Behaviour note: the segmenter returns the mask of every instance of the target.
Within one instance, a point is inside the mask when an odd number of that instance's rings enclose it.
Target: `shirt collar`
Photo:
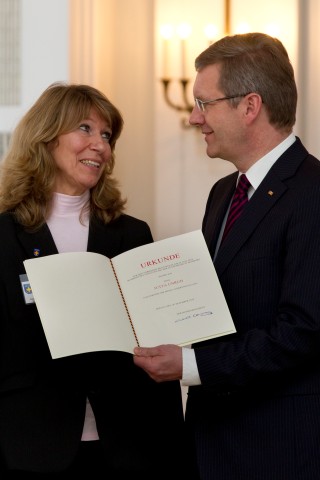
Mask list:
[[[246,173],[246,175],[253,189],[251,194],[256,190],[273,165],[278,159],[296,140],[295,134],[291,133],[287,138],[278,145],[250,167]],[[241,173],[239,171],[239,176]]]

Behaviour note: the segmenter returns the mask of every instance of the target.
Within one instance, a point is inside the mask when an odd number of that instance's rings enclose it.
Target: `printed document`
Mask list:
[[[235,327],[201,229],[192,232],[172,237],[132,249],[110,259],[100,254],[88,252],[78,252],[64,253],[25,260],[24,264],[52,357],[55,358],[93,351],[114,350],[132,353],[135,346],[151,347],[162,344],[176,344],[182,346],[235,332]]]

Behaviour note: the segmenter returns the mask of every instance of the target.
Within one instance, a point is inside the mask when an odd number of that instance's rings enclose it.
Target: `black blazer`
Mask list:
[[[89,397],[95,416],[100,439],[108,457],[115,469],[127,469],[129,477],[133,472],[145,474],[150,471],[150,478],[161,472],[180,471],[182,458],[183,416],[180,385],[178,381],[157,385],[143,371],[134,365],[131,354],[111,351],[90,353],[52,360],[35,304],[25,304],[19,276],[24,273],[23,260],[34,257],[34,249],[38,249],[41,256],[58,253],[50,232],[46,224],[38,233],[28,233],[8,214],[1,214],[0,219],[0,432],[0,456],[3,464],[10,468],[43,472],[60,471],[70,465],[78,449],[84,422],[86,398]],[[96,252],[111,258],[125,251],[153,241],[147,223],[123,214],[119,219],[106,226],[98,222],[90,224],[88,246],[88,251]]]
[[[320,457],[319,452],[320,420],[319,410],[320,400],[320,162],[308,153],[298,138],[295,143],[277,160],[251,198],[244,211],[222,244],[215,259],[215,266],[238,333],[194,345],[202,386],[190,387],[186,410],[187,421],[195,435],[202,479],[237,480],[302,480],[320,480]],[[210,191],[203,222],[203,231],[213,258],[223,219],[234,191],[238,173],[234,173],[218,181]]]

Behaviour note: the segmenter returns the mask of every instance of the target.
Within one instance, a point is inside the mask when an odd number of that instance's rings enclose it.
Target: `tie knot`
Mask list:
[[[237,187],[237,191],[242,194],[246,194],[251,184],[250,183],[245,174],[241,174]]]

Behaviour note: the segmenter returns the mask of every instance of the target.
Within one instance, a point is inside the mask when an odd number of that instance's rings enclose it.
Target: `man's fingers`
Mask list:
[[[156,353],[157,349],[155,348],[139,347],[135,347],[134,350],[134,354],[138,356],[143,356],[147,357],[154,356],[158,353]]]

